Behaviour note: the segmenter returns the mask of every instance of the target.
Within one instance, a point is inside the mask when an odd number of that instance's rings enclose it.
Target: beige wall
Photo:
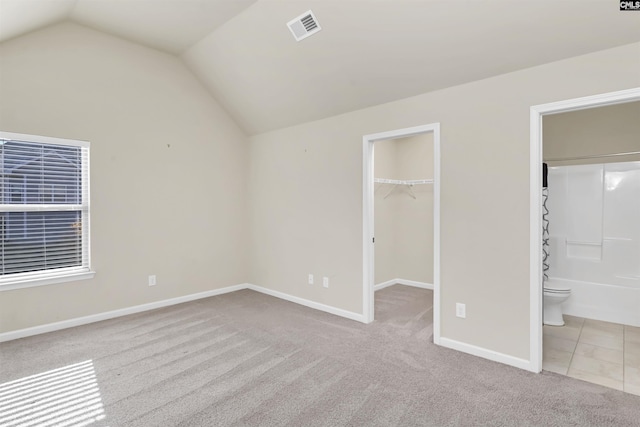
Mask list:
[[[406,194],[396,194],[397,208],[396,231],[397,235],[396,256],[398,278],[433,284],[433,185],[415,185],[413,190],[416,200]],[[401,179],[433,179],[433,133],[398,140],[398,166]]]
[[[397,273],[396,262],[396,242],[397,234],[395,229],[397,214],[395,193],[384,199],[391,187],[383,184],[374,184],[374,234],[376,239],[375,248],[375,260],[374,283],[379,284],[399,277]],[[382,140],[374,143],[374,176],[378,178],[397,179],[397,140]]]
[[[203,291],[248,281],[278,291],[362,314],[362,135],[438,122],[442,128],[441,270],[441,336],[525,359],[529,356],[529,106],[640,86],[640,43],[629,45],[495,77],[252,137],[247,148],[245,137],[177,58],[71,24],[62,24],[0,45],[0,130],[88,140],[92,142],[92,255],[96,276],[94,280],[0,292],[0,331],[13,330]],[[330,288],[307,284],[307,273],[330,277]],[[467,319],[455,318],[455,302],[467,303]],[[158,286],[146,286],[147,274],[158,274]]]
[[[636,43],[417,96],[399,101],[251,137],[249,188],[251,235],[251,281],[272,289],[362,314],[362,135],[437,122],[441,123],[441,330],[443,337],[529,360],[529,130],[530,106],[640,86],[640,44]],[[332,276],[330,289],[305,284],[308,272]],[[466,303],[467,318],[455,317],[455,302]]]
[[[543,151],[545,159],[562,158],[633,152],[640,151],[640,102],[632,102],[603,107],[545,116],[543,120]],[[618,157],[585,159],[574,161],[549,162],[550,165],[591,164],[626,161],[640,161],[640,155]]]
[[[374,202],[376,243],[375,248],[375,283],[381,283],[396,278],[433,284],[433,185],[417,185],[412,188],[415,200],[406,186],[399,186],[394,189],[389,184],[376,184]],[[433,133],[429,133],[410,137],[375,142],[375,160],[374,173],[376,178],[398,179],[403,180],[433,178]]]
[[[246,282],[246,190],[247,142],[243,134],[179,60],[175,57],[72,24],[62,24],[4,43],[0,47],[0,130],[14,132],[91,141],[91,227],[93,267],[97,274],[92,280],[0,292],[0,332],[18,329],[195,293]],[[148,274],[157,274],[158,286],[147,287]]]

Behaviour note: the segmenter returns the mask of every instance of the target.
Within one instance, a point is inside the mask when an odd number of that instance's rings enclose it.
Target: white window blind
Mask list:
[[[57,278],[90,272],[89,231],[89,143],[85,142],[0,132],[0,288],[11,284]]]

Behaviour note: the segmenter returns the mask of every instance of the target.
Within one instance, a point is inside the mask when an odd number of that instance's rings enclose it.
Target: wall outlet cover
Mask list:
[[[456,303],[456,316],[462,318],[466,318],[466,305],[462,303]]]

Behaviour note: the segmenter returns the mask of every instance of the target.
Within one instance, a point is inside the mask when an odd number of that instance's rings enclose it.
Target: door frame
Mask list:
[[[531,371],[540,373],[542,369],[543,331],[542,306],[543,295],[542,282],[542,176],[543,150],[543,139],[542,124],[543,116],[636,101],[640,101],[640,87],[630,89],[533,106],[530,109],[530,351]]]
[[[433,277],[434,295],[433,308],[434,342],[439,345],[440,337],[440,122],[425,125],[395,130],[363,136],[363,315],[365,324],[374,321],[374,269],[375,265],[374,244],[374,142],[407,137],[427,133],[433,133],[434,189],[434,203],[433,207],[434,227],[434,242]]]

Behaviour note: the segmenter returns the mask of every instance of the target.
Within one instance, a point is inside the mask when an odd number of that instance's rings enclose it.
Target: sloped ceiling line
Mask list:
[[[640,41],[640,13],[621,12],[617,3],[610,0],[592,0],[585,2],[546,0],[465,0],[453,2],[449,0],[295,0],[0,0],[0,41],[67,19],[92,28],[179,56],[248,135],[252,135],[340,114],[563,59]],[[312,10],[324,30],[299,42],[293,40],[286,23],[308,10]]]
[[[181,53],[256,2],[256,0],[86,0],[0,0],[0,42],[68,19],[83,25],[176,55]]]

